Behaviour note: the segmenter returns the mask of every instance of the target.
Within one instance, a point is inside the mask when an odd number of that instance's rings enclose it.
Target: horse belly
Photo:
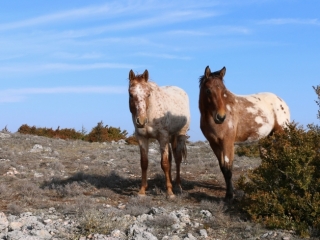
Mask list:
[[[165,89],[167,96],[163,100],[166,106],[165,115],[163,124],[168,131],[170,135],[181,134],[185,135],[189,128],[190,120],[189,100],[187,94],[181,89],[177,87],[166,87]]]
[[[238,143],[249,143],[257,141],[260,139],[269,135],[273,128],[273,124],[269,123],[265,123],[261,125],[257,125],[254,127],[243,126],[239,128],[238,127],[238,132],[236,136],[235,142]]]

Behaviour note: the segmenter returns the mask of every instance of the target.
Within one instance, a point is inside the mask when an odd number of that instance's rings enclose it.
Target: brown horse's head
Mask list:
[[[129,76],[129,105],[130,111],[132,114],[135,124],[138,128],[142,128],[146,125],[148,121],[147,114],[148,104],[149,106],[150,88],[148,82],[149,77],[148,70],[145,70],[143,74],[139,75],[135,75],[133,71],[131,70],[130,69]]]
[[[224,99],[227,97],[226,92],[227,90],[223,82],[223,78],[227,69],[224,66],[220,71],[212,72],[211,71],[208,65],[205,70],[204,75],[200,77],[200,91],[199,106],[201,113],[208,112],[211,114],[215,122],[215,123],[219,124],[223,123],[226,117],[226,105]]]

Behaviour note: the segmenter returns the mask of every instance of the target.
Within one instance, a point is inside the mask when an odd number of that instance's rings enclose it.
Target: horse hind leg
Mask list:
[[[182,159],[186,160],[187,155],[186,140],[186,136],[173,136],[171,140],[171,144],[174,157],[176,165],[176,176],[175,183],[178,188],[179,188],[180,192],[182,192],[181,181],[180,173],[181,169],[181,165]]]
[[[267,137],[273,136],[273,134],[278,133],[284,133],[284,131],[283,126],[279,125],[276,121],[272,130],[268,135]],[[262,159],[266,158],[268,156],[268,152],[266,148],[262,147],[261,144],[258,144],[259,152],[261,160]]]

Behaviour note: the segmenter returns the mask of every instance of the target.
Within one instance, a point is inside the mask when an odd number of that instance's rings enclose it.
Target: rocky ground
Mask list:
[[[137,146],[127,145],[123,141],[108,143],[92,143],[48,138],[15,133],[1,132],[0,137],[0,239],[85,239],[205,239],[299,239],[293,232],[280,230],[269,230],[249,221],[237,208],[237,195],[234,203],[228,205],[222,202],[226,187],[216,159],[207,143],[203,142],[188,143],[188,161],[182,165],[182,192],[176,190],[176,199],[166,199],[164,178],[160,165],[160,155],[157,143],[150,143],[148,179],[149,177],[149,189],[146,197],[136,197],[140,183],[140,175],[139,150]],[[261,159],[235,156],[234,165],[234,181],[249,169],[257,167]]]

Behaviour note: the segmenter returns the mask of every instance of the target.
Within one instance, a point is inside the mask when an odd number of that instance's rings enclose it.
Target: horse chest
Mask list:
[[[157,132],[153,126],[148,125],[143,128],[138,128],[136,129],[136,133],[140,136],[146,137],[148,138],[150,137],[155,138],[157,136]]]

